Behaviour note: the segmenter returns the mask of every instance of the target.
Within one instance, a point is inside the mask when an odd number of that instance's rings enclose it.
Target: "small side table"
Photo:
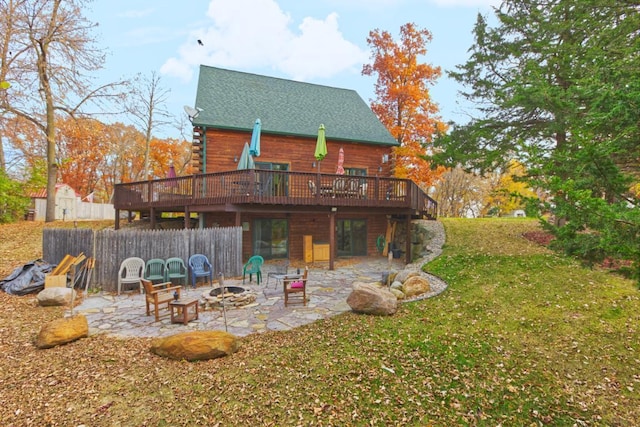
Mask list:
[[[189,321],[198,319],[199,314],[198,299],[181,299],[177,300],[169,301],[169,305],[171,314],[171,323],[182,323],[185,325],[187,325]]]
[[[289,280],[290,279],[298,279],[302,278],[302,274],[296,274],[294,273],[290,274],[281,274],[273,275],[276,281],[276,288],[277,290],[278,284],[282,284],[285,279]]]

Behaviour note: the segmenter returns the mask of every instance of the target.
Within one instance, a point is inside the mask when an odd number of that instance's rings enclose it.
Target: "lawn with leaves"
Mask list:
[[[449,289],[435,298],[401,305],[394,317],[372,317],[348,313],[288,331],[256,334],[242,339],[242,349],[231,357],[196,363],[171,361],[149,354],[150,339],[116,339],[100,335],[48,350],[35,350],[32,341],[42,323],[62,316],[63,309],[35,307],[32,297],[13,297],[0,293],[0,348],[2,369],[0,417],[3,425],[171,426],[216,425],[341,425],[425,425],[442,426],[463,425],[512,426],[535,425],[634,425],[640,417],[640,370],[639,339],[640,301],[635,283],[605,273],[582,268],[577,262],[557,255],[521,237],[524,232],[538,229],[534,220],[475,220],[443,220],[448,238],[442,255],[424,268],[448,281]]]

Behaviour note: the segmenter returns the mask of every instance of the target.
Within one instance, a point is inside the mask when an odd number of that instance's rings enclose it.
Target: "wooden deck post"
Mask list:
[[[411,233],[411,215],[407,213],[406,220],[406,232],[405,255],[405,264],[410,264],[412,259],[411,248],[412,250]]]
[[[153,231],[156,227],[156,215],[155,208],[151,207],[150,210],[150,227]]]
[[[189,206],[185,206],[184,217],[184,227],[185,229],[189,229],[190,227],[190,213]]]
[[[329,235],[329,270],[334,270],[335,252],[335,226],[336,208],[332,208],[329,216],[330,220],[329,225],[330,230]]]

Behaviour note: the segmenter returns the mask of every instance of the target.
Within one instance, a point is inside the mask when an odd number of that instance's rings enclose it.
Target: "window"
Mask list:
[[[339,219],[337,222],[337,230],[336,243],[338,256],[367,256],[367,234],[366,221],[364,220],[352,219]]]
[[[285,219],[258,219],[254,221],[253,234],[253,239],[254,255],[259,255],[266,259],[288,258],[288,221]]]
[[[356,168],[345,168],[345,173],[346,175],[355,176],[367,176],[366,169]]]

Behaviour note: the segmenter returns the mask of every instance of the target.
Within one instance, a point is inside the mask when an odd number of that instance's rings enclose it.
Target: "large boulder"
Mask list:
[[[393,315],[397,310],[398,301],[396,296],[386,288],[380,287],[370,283],[353,283],[353,290],[346,300],[348,304],[354,312],[375,315]]]
[[[69,305],[74,298],[75,290],[71,288],[63,287],[49,287],[51,288],[46,288],[37,294],[36,299],[40,306],[60,306]]]
[[[400,289],[402,288],[394,288],[392,287],[388,290],[390,290],[390,292],[394,294],[398,300],[403,300],[407,297],[406,296],[402,290]]]
[[[68,318],[58,319],[42,326],[35,342],[36,347],[43,349],[49,348],[74,341],[78,339],[88,337],[89,329],[87,319],[83,314]]]
[[[212,359],[230,355],[238,350],[239,346],[239,341],[237,337],[226,332],[220,331],[192,331],[156,339],[152,343],[151,352],[160,356],[172,359],[192,361]]]
[[[398,282],[404,283],[405,281],[411,277],[419,276],[420,272],[417,270],[409,268],[406,268],[402,270],[395,276],[395,281],[400,281]]]
[[[430,291],[430,284],[427,278],[423,276],[412,276],[407,279],[403,284],[403,291],[407,298],[410,298],[419,295],[423,294]]]

